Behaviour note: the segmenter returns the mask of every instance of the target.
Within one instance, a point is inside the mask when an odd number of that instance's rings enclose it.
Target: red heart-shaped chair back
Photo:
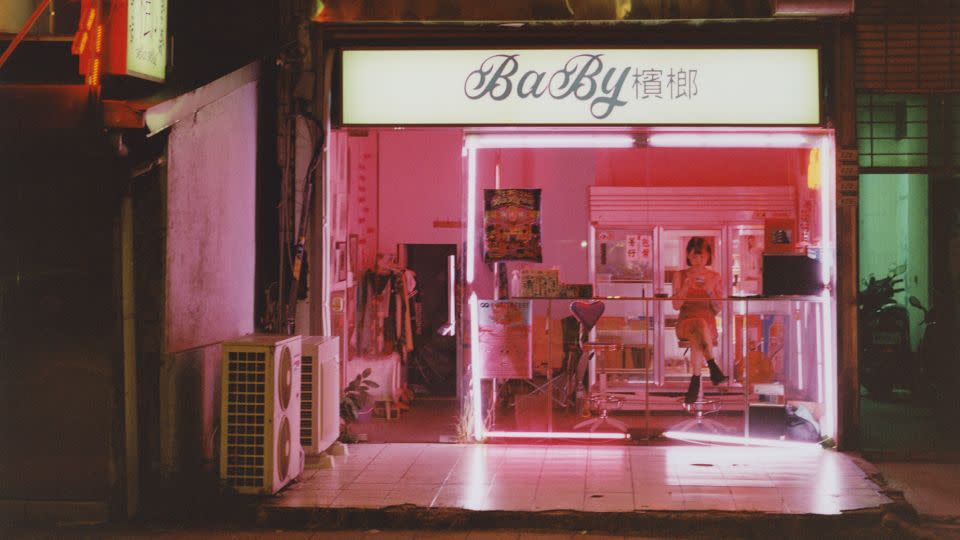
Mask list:
[[[576,301],[571,303],[570,309],[575,318],[588,330],[592,329],[604,312],[605,306],[601,300],[594,300],[590,301]]]

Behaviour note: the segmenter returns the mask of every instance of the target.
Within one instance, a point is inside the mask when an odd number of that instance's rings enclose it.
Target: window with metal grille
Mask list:
[[[859,94],[858,98],[857,121],[859,152],[859,163],[861,167],[925,167],[929,165],[928,146],[928,107],[926,95],[897,95]]]

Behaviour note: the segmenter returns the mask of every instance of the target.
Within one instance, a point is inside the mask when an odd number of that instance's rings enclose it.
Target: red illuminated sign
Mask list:
[[[167,36],[167,0],[81,0],[81,18],[71,51],[80,57],[79,72],[87,77],[87,83],[94,86],[99,85],[101,74],[131,76],[159,82],[165,80]]]

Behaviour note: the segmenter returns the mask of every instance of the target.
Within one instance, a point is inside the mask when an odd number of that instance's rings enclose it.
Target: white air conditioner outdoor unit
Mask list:
[[[302,446],[308,455],[317,455],[328,449],[339,438],[340,428],[340,418],[339,407],[341,383],[340,378],[339,337],[306,336],[302,342],[301,430],[300,434]]]
[[[223,342],[222,390],[221,394],[220,478],[229,487],[242,494],[274,494],[303,472],[304,455],[299,436],[300,414],[301,336],[254,334]]]

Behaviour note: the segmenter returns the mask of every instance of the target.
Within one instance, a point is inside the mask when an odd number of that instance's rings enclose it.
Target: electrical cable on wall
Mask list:
[[[311,160],[306,172],[303,194],[303,200],[297,236],[293,251],[293,259],[291,264],[292,276],[286,308],[286,324],[288,333],[294,333],[296,309],[301,273],[305,259],[307,224],[309,220],[315,181],[315,172],[319,163],[325,138],[324,130],[318,120],[305,112],[302,116],[308,120],[313,129],[314,146]]]

